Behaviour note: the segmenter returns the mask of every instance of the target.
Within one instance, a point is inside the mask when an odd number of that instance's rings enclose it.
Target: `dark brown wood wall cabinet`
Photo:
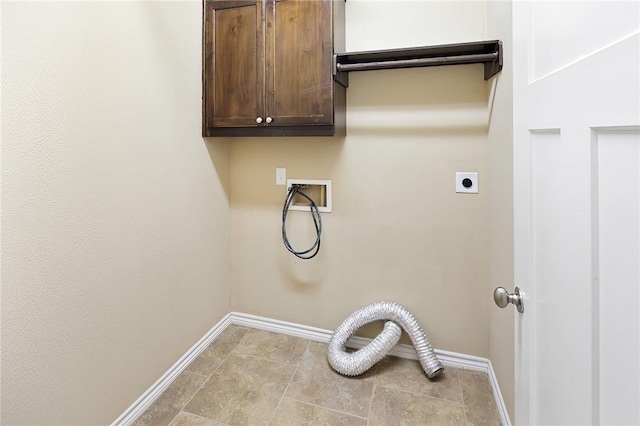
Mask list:
[[[333,54],[344,52],[344,0],[204,0],[203,41],[203,136],[326,136],[343,135],[345,131],[345,88],[333,78],[332,68]]]

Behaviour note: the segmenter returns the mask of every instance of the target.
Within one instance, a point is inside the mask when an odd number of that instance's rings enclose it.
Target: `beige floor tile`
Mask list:
[[[443,400],[380,387],[375,388],[369,420],[369,425],[391,425],[395,426],[406,425],[465,425],[465,414],[464,407],[460,404],[450,401]]]
[[[345,377],[332,370],[326,359],[327,348],[326,344],[311,342],[300,363],[298,369],[287,390],[285,397],[298,401],[309,403],[360,417],[367,417],[374,383],[373,378],[375,367],[363,375],[356,377]]]
[[[224,423],[236,425],[247,424],[264,424],[269,421],[281,397],[295,370],[294,366],[236,353],[231,353],[224,361],[186,407],[184,411]]]
[[[251,329],[242,339],[235,349],[237,353],[263,358],[273,361],[284,362],[295,366],[300,360],[305,351],[309,341],[305,339],[295,337],[262,330]]]
[[[209,377],[215,370],[229,353],[234,349],[249,330],[249,328],[234,325],[230,325],[185,369],[187,371]]]
[[[404,359],[392,356],[387,356],[378,363],[375,379],[376,386],[381,386],[390,389],[399,390],[421,395],[444,399],[462,403],[463,400],[458,375],[458,369],[454,368],[445,368],[445,371],[439,376],[433,380],[429,380],[423,370],[419,362],[415,360]]]
[[[172,420],[197,392],[206,380],[204,377],[186,372],[182,372],[165,391],[133,424],[139,426],[146,425],[168,425]]]
[[[174,418],[174,420],[168,426],[224,426],[224,424],[219,422],[182,411]]]
[[[464,401],[468,423],[475,425],[501,425],[501,420],[495,402],[487,374],[482,372],[469,370],[460,370],[460,383]]]
[[[366,426],[367,422],[366,419],[352,416],[346,414],[320,407],[283,398],[269,426],[313,425],[358,426]]]
[[[273,425],[357,425],[367,423],[371,425],[436,425],[447,424],[500,425],[500,418],[486,373],[463,369],[446,368],[442,377],[432,382],[427,379],[418,362],[388,356],[363,375],[356,377],[345,377],[332,370],[327,361],[327,345],[273,333],[231,325],[189,366],[134,424],[139,425],[165,425],[178,426],[189,425],[214,426],[250,424],[267,424],[271,418]]]

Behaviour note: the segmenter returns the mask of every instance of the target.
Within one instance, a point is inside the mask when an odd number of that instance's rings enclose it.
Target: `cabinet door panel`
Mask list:
[[[206,69],[205,81],[206,127],[235,127],[256,126],[256,118],[264,115],[264,42],[262,2],[232,1],[208,1],[206,5],[205,30],[205,53]]]
[[[267,90],[267,115],[273,118],[272,126],[295,125],[333,124],[332,78],[331,63],[333,50],[332,41],[332,23],[331,0],[278,0],[268,2],[267,13],[267,58],[266,62]]]

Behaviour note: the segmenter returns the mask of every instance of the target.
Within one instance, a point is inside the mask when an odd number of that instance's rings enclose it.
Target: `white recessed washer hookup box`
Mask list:
[[[317,206],[319,212],[331,213],[332,209],[332,197],[331,180],[290,179],[287,179],[287,192],[293,184],[305,186],[303,187],[302,192],[311,198]],[[310,203],[304,197],[296,196],[293,200],[289,210],[310,211]]]

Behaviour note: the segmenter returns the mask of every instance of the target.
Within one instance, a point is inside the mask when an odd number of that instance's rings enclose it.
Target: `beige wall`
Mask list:
[[[489,129],[489,167],[491,235],[490,283],[487,291],[490,295],[495,287],[502,286],[512,292],[514,285],[513,240],[513,151],[512,147],[513,131],[512,48],[512,18],[510,1],[489,1],[487,7],[488,37],[503,40],[504,66],[502,72],[498,75],[491,123]],[[490,319],[490,357],[506,405],[513,423],[515,411],[514,352],[515,308],[509,306],[505,309],[498,309],[491,300]]]
[[[334,330],[347,315],[367,303],[388,299],[406,305],[425,329],[435,348],[489,357],[489,272],[490,246],[487,131],[488,121],[488,84],[482,79],[482,65],[352,73],[347,95],[347,138],[248,138],[231,140],[231,208],[232,310]],[[484,2],[381,2],[347,1],[347,51],[479,40],[485,39],[486,9]],[[283,248],[280,232],[284,187],[275,185],[275,167],[286,167],[289,178],[333,180],[333,213],[323,215],[323,240],[319,257],[306,261],[297,259]],[[294,247],[303,247],[311,242],[309,213],[291,212],[290,235]],[[479,171],[480,195],[455,194],[455,171]]]
[[[200,135],[201,3],[193,2],[2,2],[2,424],[108,424],[114,420],[229,311],[228,204],[228,148],[220,141],[206,146]]]

